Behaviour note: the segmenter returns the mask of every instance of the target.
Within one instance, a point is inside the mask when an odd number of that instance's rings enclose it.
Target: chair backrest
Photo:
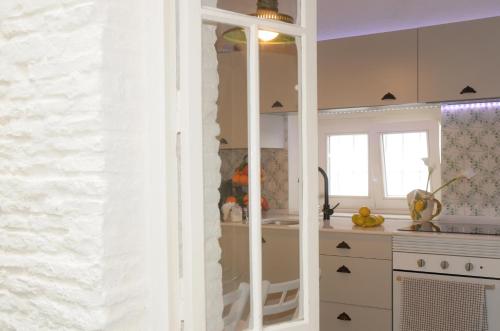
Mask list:
[[[296,279],[291,281],[273,284],[268,281],[263,281],[263,299],[264,303],[263,310],[263,316],[267,316],[281,313],[293,310],[294,316],[296,315],[298,306],[299,292],[300,280]],[[276,300],[268,304],[266,304],[267,299],[269,295],[277,294],[281,293],[279,301],[275,302]],[[288,294],[293,291],[296,292],[290,297]]]
[[[249,297],[249,284],[242,282],[237,290],[228,293],[223,296],[223,301],[224,307],[228,307],[229,310],[227,315],[223,317],[224,321],[224,331],[236,331],[237,326],[241,319],[246,305]]]

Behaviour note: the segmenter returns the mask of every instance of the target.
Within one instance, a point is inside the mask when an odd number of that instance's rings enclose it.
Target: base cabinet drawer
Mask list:
[[[392,308],[392,261],[380,260],[320,255],[320,267],[321,271],[320,286],[320,296],[321,300],[388,309]]]
[[[351,257],[358,257],[372,259],[379,259],[392,260],[392,241],[391,236],[377,235],[342,233],[324,233],[320,232],[319,249],[320,254]]]
[[[391,331],[392,327],[392,317],[391,310],[372,308],[320,301],[320,331]]]

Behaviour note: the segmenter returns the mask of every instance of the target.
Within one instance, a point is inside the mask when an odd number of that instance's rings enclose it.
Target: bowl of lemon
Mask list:
[[[384,221],[384,217],[380,215],[371,215],[371,210],[367,207],[362,207],[358,210],[358,214],[356,214],[352,215],[352,222],[356,225],[362,227],[375,227],[380,225],[385,222]]]

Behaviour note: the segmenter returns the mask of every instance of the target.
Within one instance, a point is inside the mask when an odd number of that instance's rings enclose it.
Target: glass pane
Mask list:
[[[203,138],[204,196],[205,232],[205,245],[207,312],[207,330],[222,330],[224,325],[244,324],[250,312],[250,268],[248,214],[248,184],[250,180],[247,165],[248,146],[247,141],[247,56],[245,48],[225,47],[218,32],[221,26],[203,24]]]
[[[298,307],[300,298],[299,209],[300,187],[298,181],[300,168],[298,126],[298,104],[297,79],[298,75],[297,48],[295,44],[289,45],[268,45],[260,47],[260,72],[261,150],[262,182],[263,215],[262,266],[264,301],[263,312],[265,325],[287,322],[298,318]],[[285,301],[280,305],[280,299],[284,295]]]
[[[391,133],[382,135],[384,167],[385,193],[385,197],[405,197],[407,193],[414,189],[426,189],[428,171],[422,159],[428,156],[427,132],[409,132],[405,133]]]
[[[242,330],[249,319],[253,305],[250,301],[250,275],[253,267],[250,263],[249,218],[249,184],[251,180],[248,165],[248,136],[249,128],[247,104],[247,50],[245,44],[237,45],[227,42],[220,32],[227,28],[238,30],[238,27],[203,24],[203,134],[206,231],[207,309],[207,329],[214,330],[230,323],[237,323]],[[255,304],[263,305],[264,321],[266,325],[280,323],[298,318],[300,297],[299,208],[300,187],[298,181],[299,174],[298,101],[297,83],[298,79],[297,48],[295,44],[282,45],[260,45],[260,96],[261,118],[260,124],[261,158],[261,196],[259,200],[263,222],[262,235],[257,244],[262,246],[262,280],[256,280],[262,285],[264,301]],[[287,288],[284,307],[278,313],[269,309],[283,294],[274,291],[283,287]]]
[[[242,14],[257,16],[264,18],[272,19],[287,23],[297,23],[297,0],[283,0],[281,1],[275,0],[201,0],[203,5],[214,7]]]
[[[329,186],[330,195],[339,196],[357,196],[364,197],[368,196],[369,187],[368,186],[369,163],[368,144],[368,134],[347,134],[345,135],[333,135],[328,137],[327,149],[328,175],[330,179]]]

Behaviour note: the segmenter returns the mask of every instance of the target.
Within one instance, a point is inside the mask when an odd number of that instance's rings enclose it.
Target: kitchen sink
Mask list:
[[[272,218],[266,218],[262,220],[262,224],[267,225],[295,225],[299,224],[299,220],[298,217],[274,217]]]

